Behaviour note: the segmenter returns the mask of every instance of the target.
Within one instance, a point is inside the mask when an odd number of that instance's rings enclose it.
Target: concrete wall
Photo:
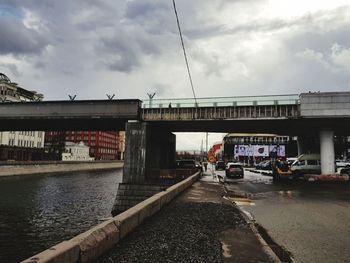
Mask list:
[[[104,170],[115,169],[123,167],[123,162],[95,162],[77,163],[71,162],[73,163],[62,163],[44,164],[22,165],[5,165],[0,167],[0,177],[10,176],[29,175],[33,175],[53,173],[62,173],[83,171]]]
[[[345,116],[350,117],[350,92],[327,92],[325,93],[302,93],[300,96],[300,101],[301,117],[338,117]]]
[[[165,191],[158,193],[144,201],[122,213],[83,233],[67,241],[64,241],[22,262],[23,263],[60,263],[91,262],[99,256],[110,249],[126,236],[129,233],[143,222],[147,218],[153,215],[172,200],[179,194],[193,184],[199,178],[199,173],[197,173],[192,176],[175,185],[171,186]]]

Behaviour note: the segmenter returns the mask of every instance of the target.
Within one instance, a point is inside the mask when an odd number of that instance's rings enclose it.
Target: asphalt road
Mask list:
[[[273,182],[271,177],[245,171],[245,178],[242,180],[238,179],[229,183],[225,183],[228,195],[237,197],[242,196],[248,196],[248,202],[236,202],[255,219],[257,223],[265,228],[274,241],[291,253],[295,262],[350,262],[350,183],[337,183],[301,182],[286,181],[277,183]],[[224,175],[224,171],[217,171],[216,175]],[[213,180],[217,180],[215,175]]]

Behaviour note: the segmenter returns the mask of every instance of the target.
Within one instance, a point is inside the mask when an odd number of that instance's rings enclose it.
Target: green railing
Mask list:
[[[247,96],[225,97],[199,98],[197,98],[197,106],[193,98],[171,99],[161,99],[143,100],[142,107],[145,108],[166,108],[170,107],[175,108],[180,108],[203,107],[216,107],[239,106],[258,106],[281,105],[295,105],[300,104],[299,98],[299,94],[291,94],[287,95],[277,95],[255,96]]]

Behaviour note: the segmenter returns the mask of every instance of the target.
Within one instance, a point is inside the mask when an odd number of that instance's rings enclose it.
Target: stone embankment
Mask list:
[[[121,240],[147,219],[159,211],[178,195],[194,183],[199,177],[199,172],[182,181],[151,197],[122,213],[83,233],[67,241],[64,241],[22,262],[23,263],[77,263],[92,262],[101,255],[116,245]]]
[[[44,162],[28,163],[24,163],[4,164],[0,165],[0,177],[14,176],[47,174],[58,173],[80,172],[83,171],[108,170],[116,169],[123,167],[123,162],[119,161],[92,161],[90,162]]]

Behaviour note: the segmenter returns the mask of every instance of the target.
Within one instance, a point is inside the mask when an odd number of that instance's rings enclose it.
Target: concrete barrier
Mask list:
[[[153,215],[172,200],[179,194],[193,184],[199,177],[199,171],[197,173],[184,180],[153,196],[120,214],[67,241],[64,241],[44,251],[21,262],[24,263],[80,263],[91,262],[99,256],[110,249],[138,226],[147,218]]]

